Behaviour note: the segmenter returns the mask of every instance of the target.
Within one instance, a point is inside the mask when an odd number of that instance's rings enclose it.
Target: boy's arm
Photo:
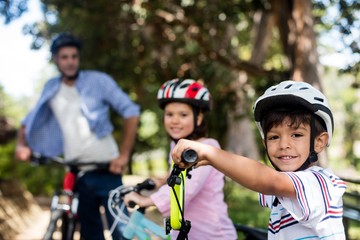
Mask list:
[[[190,167],[190,164],[186,164],[181,161],[181,153],[185,150],[191,148],[197,152],[199,161],[198,161],[196,166],[211,165],[226,175],[245,187],[263,194],[295,198],[296,194],[291,179],[285,174],[277,171],[257,161],[219,149],[215,147],[197,142],[181,139],[174,148],[172,152],[172,157],[175,163],[184,168]]]

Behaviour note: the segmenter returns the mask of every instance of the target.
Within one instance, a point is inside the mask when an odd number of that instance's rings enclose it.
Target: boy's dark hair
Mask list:
[[[265,140],[266,142],[266,136],[269,130],[273,127],[279,126],[287,117],[290,121],[290,127],[295,128],[299,127],[301,124],[310,125],[311,121],[311,117],[314,117],[315,121],[314,122],[314,129],[310,129],[315,132],[313,132],[313,136],[319,136],[323,132],[327,132],[324,121],[319,117],[312,113],[306,109],[301,107],[296,107],[292,106],[287,108],[275,109],[267,112],[264,116],[261,122],[261,126],[264,132]]]

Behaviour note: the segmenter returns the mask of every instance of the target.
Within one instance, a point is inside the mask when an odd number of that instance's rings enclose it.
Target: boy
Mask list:
[[[333,117],[325,96],[319,91],[305,82],[284,81],[277,85],[269,88],[256,102],[254,108],[255,121],[263,139],[265,148],[270,161],[275,169],[248,158],[240,156],[203,144],[186,140],[180,140],[173,150],[172,155],[173,161],[181,167],[188,168],[189,164],[181,162],[181,153],[185,150],[191,148],[197,152],[199,161],[196,166],[211,165],[233,179],[240,184],[252,190],[259,192],[259,200],[261,205],[271,208],[271,212],[268,229],[268,239],[345,239],[344,228],[342,222],[342,197],[346,187],[345,183],[329,171],[316,165],[317,155],[329,145],[332,137],[333,129]]]

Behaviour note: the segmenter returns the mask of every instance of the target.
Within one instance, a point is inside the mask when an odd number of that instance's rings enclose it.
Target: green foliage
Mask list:
[[[230,217],[234,222],[256,227],[258,227],[267,229],[270,211],[268,208],[264,208],[259,205],[258,198],[258,193],[247,189],[238,184],[231,180],[227,179],[224,190],[225,196],[225,200],[228,204],[228,210]]]
[[[36,195],[40,195],[51,196],[54,192],[56,188],[60,188],[62,184],[62,179],[64,172],[63,166],[43,165],[45,166],[33,166],[32,164],[25,162],[21,162],[14,159],[14,153],[15,145],[14,141],[10,143],[5,145],[0,145],[0,179],[7,180],[14,179],[18,179],[32,194]]]
[[[261,207],[258,201],[258,193],[252,191],[245,188],[240,185],[229,179],[226,179],[224,191],[225,196],[225,200],[228,205],[228,212],[230,217],[234,223],[238,223],[244,225],[267,229],[270,213],[270,209]],[[245,239],[242,233],[238,233],[238,240]]]
[[[1,158],[0,165],[0,179],[9,180],[7,179],[12,179],[14,175],[14,170],[16,167],[16,165],[13,159],[13,154],[14,154],[13,150],[14,148],[14,144],[12,143],[10,144],[4,145],[0,145],[0,160]]]
[[[49,196],[53,195],[56,190],[61,189],[62,185],[62,181],[64,174],[64,166],[57,166],[50,164],[48,165],[34,166],[28,163],[19,163],[16,170],[16,174],[18,175],[20,180],[24,183],[26,187],[33,195],[37,196],[42,195]]]
[[[360,49],[360,40],[357,33],[360,25],[360,20],[359,16],[360,12],[360,5],[359,1],[351,0],[331,0],[327,1],[319,0],[313,0],[316,11],[315,14],[319,23],[317,27],[322,34],[324,38],[332,39],[330,34],[336,32],[341,36],[340,40],[342,40],[335,45],[331,45],[334,51],[339,52],[346,52],[351,53],[351,57],[344,68],[339,71],[341,73],[346,73],[354,76],[353,83],[353,87],[360,89],[360,63],[359,59]],[[332,43],[332,40],[328,41]]]
[[[34,36],[34,48],[38,48],[56,34],[63,31],[71,31],[82,39],[84,43],[82,54],[82,67],[101,70],[109,73],[132,98],[141,105],[143,111],[150,111],[162,116],[156,104],[156,93],[159,87],[164,81],[174,78],[190,78],[203,80],[210,90],[213,96],[215,112],[209,114],[210,135],[219,139],[222,145],[225,145],[228,112],[233,110],[239,100],[246,101],[244,115],[251,115],[251,104],[255,95],[248,94],[248,88],[260,93],[280,75],[282,79],[287,78],[290,64],[284,56],[278,30],[272,31],[272,40],[262,66],[255,66],[249,61],[253,47],[252,31],[255,15],[261,11],[265,13],[271,10],[271,2],[242,0],[224,1],[219,0],[211,1],[202,0],[194,1],[112,1],[90,0],[78,1],[42,0],[46,20],[27,27],[26,32]],[[150,138],[142,138],[137,143],[137,150],[148,151],[166,142],[158,140],[165,135],[161,132]],[[248,71],[250,85],[243,89],[236,89],[236,73],[242,70]],[[314,1],[314,14],[323,25],[326,21],[323,1]],[[117,129],[122,123],[115,120]],[[242,94],[250,99],[241,99]],[[266,74],[259,74],[262,70]]]
[[[28,104],[29,104],[28,98],[27,100],[25,96],[23,99],[15,99],[4,92],[3,88],[0,83],[0,116],[5,116],[7,120],[12,126],[16,128],[20,126],[20,121],[22,120],[23,116],[26,111],[27,105]]]

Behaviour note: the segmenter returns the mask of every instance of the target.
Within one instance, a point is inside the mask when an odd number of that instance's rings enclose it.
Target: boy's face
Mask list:
[[[296,128],[290,126],[290,120],[286,117],[280,125],[272,127],[268,132],[265,139],[267,148],[268,154],[272,161],[281,171],[288,172],[297,170],[307,159],[309,155],[310,149],[310,137],[311,133],[309,124],[301,124]]]

